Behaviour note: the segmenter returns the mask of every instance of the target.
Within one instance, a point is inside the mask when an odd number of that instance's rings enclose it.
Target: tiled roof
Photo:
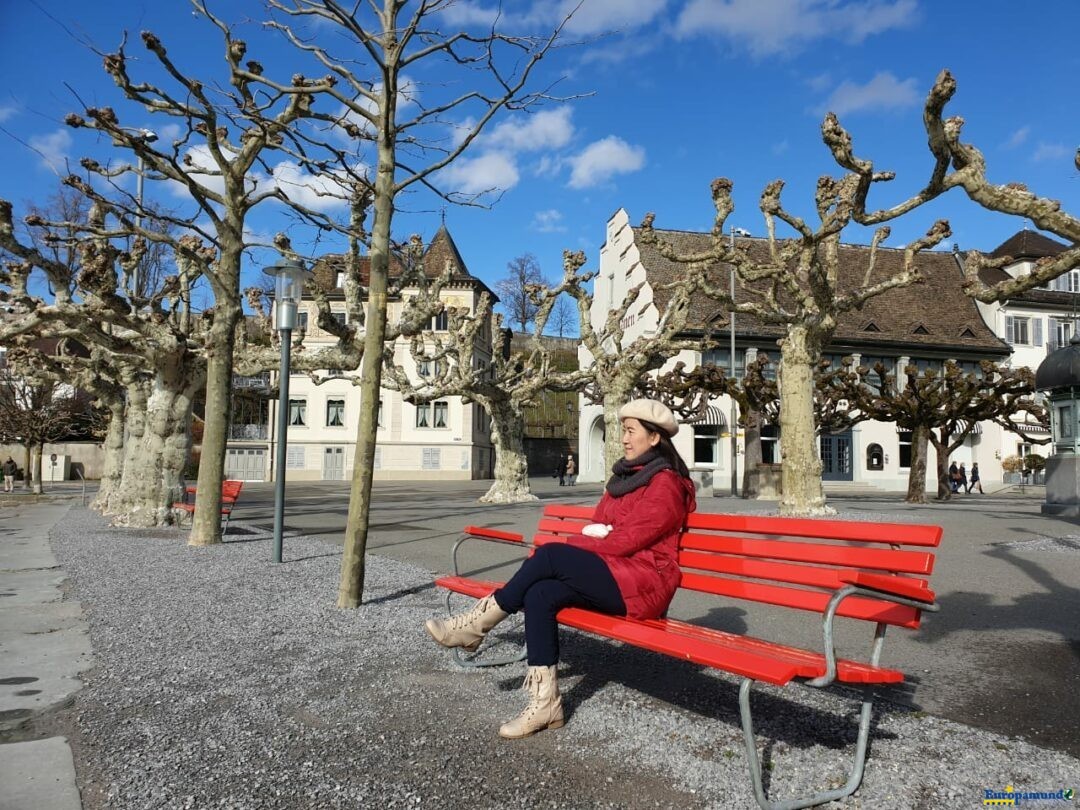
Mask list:
[[[950,253],[925,251],[916,257],[925,278],[924,282],[892,290],[865,303],[862,309],[840,314],[832,343],[919,349],[964,350],[976,353],[1007,354],[1011,349],[990,330],[979,313],[975,301],[965,295],[960,285],[961,271]],[[658,305],[662,308],[671,294],[656,287],[677,278],[683,268],[660,255],[655,249],[638,241],[641,259]],[[857,245],[840,245],[840,291],[858,289],[866,272],[869,247]],[[719,330],[727,324],[727,314],[713,301],[700,293],[691,300],[690,328],[699,329],[710,323]],[[657,235],[683,254],[706,250],[712,237],[705,233],[657,230]],[[736,334],[743,338],[779,338],[786,332],[782,325],[764,324],[749,315],[736,315]],[[888,278],[901,270],[904,250],[879,248],[872,281]],[[744,238],[736,241],[754,260],[768,261],[768,242],[764,239]],[[763,300],[764,284],[745,285],[736,281],[736,300]],[[714,271],[716,282],[727,286],[728,265],[719,263]]]
[[[1026,259],[1034,259],[1056,255],[1067,249],[1067,245],[1050,238],[1036,231],[1024,229],[1018,232],[997,247],[989,254],[991,258],[1011,257],[1017,260]]]

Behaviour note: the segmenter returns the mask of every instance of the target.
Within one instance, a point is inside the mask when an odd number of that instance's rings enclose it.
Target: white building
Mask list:
[[[991,329],[973,300],[960,290],[961,270],[952,254],[932,251],[918,256],[926,281],[867,301],[863,309],[843,315],[825,355],[837,364],[846,355],[856,355],[859,363],[871,366],[879,360],[892,369],[909,363],[930,368],[951,359],[971,368],[982,359],[1004,362],[1012,348]],[[676,278],[682,269],[639,241],[625,211],[619,209],[608,222],[594,292],[592,323],[599,330],[609,311],[620,304],[628,288],[644,283],[640,300],[626,316],[626,344],[654,329],[667,295],[659,286]],[[906,489],[911,455],[911,433],[898,432],[894,423],[864,422],[843,433],[819,437],[825,481],[851,481],[893,490]],[[743,437],[737,430],[736,454],[732,458],[729,429],[731,404],[727,396],[714,400],[705,421],[683,427],[673,441],[697,478],[719,491],[728,490],[733,464],[741,488]],[[1001,480],[1000,453],[1007,444],[999,427],[986,423],[978,425],[952,457],[956,462],[979,462],[983,480]],[[604,426],[601,406],[582,403],[579,431],[582,481],[601,481],[607,477],[603,459]],[[778,363],[781,327],[763,324],[740,314],[735,323],[737,373],[762,350]],[[701,334],[706,325],[726,337],[729,314],[702,295],[691,302],[691,333]],[[840,248],[841,271],[857,287],[865,273],[868,247],[846,244]],[[657,234],[683,254],[708,248],[711,237],[705,232],[661,231]],[[874,277],[886,277],[898,271],[904,251],[879,248]],[[764,461],[780,461],[778,426],[767,426],[763,433]],[[686,351],[668,361],[661,371],[668,371],[680,360],[690,369],[703,362],[702,353]],[[768,247],[765,239],[739,239],[740,246],[766,260]],[[730,359],[726,338],[722,349],[713,352],[709,360],[726,368]],[[579,357],[584,368],[592,359],[583,347]],[[754,297],[755,290],[739,288],[736,295]],[[937,488],[933,472],[928,475],[928,490]],[[936,461],[930,448],[929,471]]]
[[[424,405],[409,405],[396,391],[381,390],[374,475],[376,479],[490,479],[495,465],[489,418],[479,405],[463,403],[460,397],[449,397]],[[317,386],[307,373],[290,375],[286,473],[288,480],[347,480],[352,476],[361,390],[349,378],[321,372],[330,378]],[[270,400],[265,428],[257,422],[233,431],[226,462],[226,476],[252,480],[273,480],[278,400]],[[434,236],[424,255],[425,272],[432,277],[440,276],[449,261],[453,271],[450,282],[442,288],[441,297],[447,306],[475,308],[481,294],[492,291],[470,274],[445,225]],[[345,324],[347,316],[342,281],[334,257],[324,257],[313,269],[317,283],[326,291],[333,313]],[[338,339],[318,327],[315,301],[306,298],[299,307],[299,327],[306,329],[303,345],[311,351]],[[413,363],[406,339],[397,340],[394,357],[405,368],[423,374]],[[388,321],[392,323],[400,316],[404,298],[417,291],[406,288],[400,297],[388,301]],[[479,360],[487,361],[491,343],[489,330],[476,347]],[[446,314],[439,315],[431,325],[436,332],[447,329]],[[367,258],[362,259],[362,283],[366,284]]]

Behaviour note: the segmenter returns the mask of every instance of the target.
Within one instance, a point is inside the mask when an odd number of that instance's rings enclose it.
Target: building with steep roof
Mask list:
[[[838,366],[844,356],[853,355],[865,366],[881,362],[891,370],[912,363],[922,367],[939,366],[950,359],[972,369],[980,360],[1007,361],[1013,348],[992,328],[976,303],[961,290],[962,272],[953,254],[928,251],[917,256],[925,281],[905,288],[895,289],[842,316],[824,356]],[[619,209],[608,222],[594,292],[592,323],[599,330],[609,311],[619,305],[629,288],[643,284],[641,296],[624,321],[626,344],[654,328],[670,294],[663,285],[678,278],[681,268],[641,241],[625,210]],[[825,480],[848,481],[890,489],[906,489],[911,457],[911,435],[890,424],[866,422],[840,434],[823,434],[819,440]],[[741,486],[742,436],[737,427],[736,457],[730,450],[730,399],[725,396],[713,400],[706,419],[687,424],[674,441],[696,478],[726,492],[733,465]],[[729,368],[728,313],[706,296],[698,295],[691,300],[689,336],[700,335],[707,329],[724,336],[723,348],[707,353],[684,351],[669,360],[661,371],[669,370],[680,360],[689,369],[708,361]],[[735,318],[735,365],[737,374],[762,351],[779,362],[778,341],[785,329],[741,314]],[[582,404],[580,430],[582,480],[601,481],[608,475],[603,466],[604,423],[601,406]],[[953,457],[956,461],[979,462],[984,479],[991,482],[1000,472],[1001,429],[993,424],[979,425]],[[858,288],[862,283],[868,267],[869,247],[860,245],[840,246],[840,288]],[[711,243],[710,233],[657,230],[658,236],[682,255],[705,250]],[[879,248],[870,280],[887,278],[899,270],[904,258],[903,250]],[[780,461],[778,425],[763,429],[764,461]],[[768,259],[768,243],[766,239],[740,238],[737,243],[754,257]],[[760,298],[763,291],[753,285],[739,285],[736,299]],[[716,267],[717,282],[728,283],[728,267]],[[587,351],[581,350],[582,365],[591,362]],[[928,488],[937,486],[931,473]]]
[[[489,415],[476,403],[463,403],[460,397],[449,397],[424,405],[409,405],[397,391],[381,390],[374,475],[376,479],[490,479],[495,467]],[[293,373],[290,378],[286,475],[289,480],[348,480],[352,474],[361,389],[351,379],[355,372],[322,371],[327,380],[317,385],[307,373]],[[450,233],[443,224],[424,250],[424,272],[429,278],[439,277],[449,265],[450,277],[439,294],[447,306],[475,309],[483,292],[497,299],[485,283],[470,273]],[[230,441],[226,475],[273,481],[277,400],[272,400],[265,428],[265,440]],[[315,280],[325,294],[335,317],[347,325],[341,256],[326,255],[313,266]],[[336,341],[336,337],[319,327],[314,300],[306,295],[298,310],[298,327],[305,330],[303,344],[310,350]],[[407,339],[399,339],[394,347],[395,360],[407,370],[423,375],[412,359]],[[406,288],[388,301],[388,321],[398,319],[405,301],[419,290]],[[476,348],[478,362],[490,354],[490,323],[487,334]],[[445,312],[434,318],[431,327],[436,333],[448,329]],[[369,260],[361,257],[361,285],[368,284]],[[403,271],[399,263],[391,262],[390,275],[395,278]]]

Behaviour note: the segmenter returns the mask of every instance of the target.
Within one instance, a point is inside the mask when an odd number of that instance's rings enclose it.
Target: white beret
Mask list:
[[[667,433],[669,437],[677,434],[679,427],[671,410],[661,402],[647,399],[636,399],[625,404],[618,412],[618,418],[621,420],[628,417],[652,423]]]

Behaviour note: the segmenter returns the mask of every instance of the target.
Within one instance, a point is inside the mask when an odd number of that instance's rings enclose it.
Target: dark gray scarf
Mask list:
[[[633,459],[620,459],[612,466],[613,474],[605,486],[609,494],[617,498],[644,486],[658,473],[666,469],[672,469],[671,463],[654,448]]]

